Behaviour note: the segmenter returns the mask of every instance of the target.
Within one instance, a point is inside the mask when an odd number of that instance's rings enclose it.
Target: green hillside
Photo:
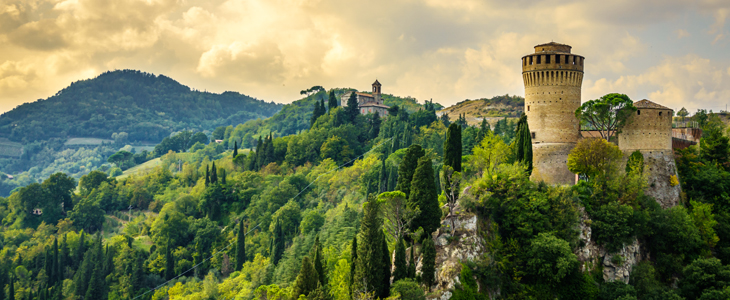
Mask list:
[[[77,81],[49,98],[21,105],[10,111],[0,115],[0,137],[23,143],[54,138],[79,137],[109,139],[113,133],[127,132],[129,141],[159,141],[173,132],[185,129],[201,131],[213,129],[218,126],[235,125],[252,119],[269,117],[281,109],[282,105],[268,102],[235,92],[226,92],[219,94],[194,90],[164,75],[156,75],[133,70],[108,71],[92,79]]]

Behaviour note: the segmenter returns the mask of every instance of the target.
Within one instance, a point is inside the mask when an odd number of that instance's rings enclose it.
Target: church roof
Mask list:
[[[633,103],[634,106],[638,108],[651,109],[656,109],[673,110],[669,108],[658,104],[646,99],[642,99],[644,100],[637,101]]]
[[[374,85],[381,86],[381,85],[377,79],[376,80],[373,84]]]
[[[370,98],[374,98],[374,96],[370,94],[366,93],[357,92],[356,94],[360,96],[368,97]]]

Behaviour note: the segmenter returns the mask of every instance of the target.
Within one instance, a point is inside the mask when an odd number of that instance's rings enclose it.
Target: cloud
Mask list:
[[[677,39],[681,39],[685,37],[689,37],[690,35],[690,33],[683,29],[679,29],[675,31],[676,36],[677,34]]]
[[[649,68],[641,74],[622,76],[615,80],[611,80],[604,78],[594,81],[588,81],[584,83],[584,99],[594,99],[608,93],[615,92],[625,93],[635,100],[646,98],[650,100],[675,109],[686,107],[691,110],[702,108],[716,109],[724,108],[724,104],[730,97],[730,69],[726,65],[720,65],[710,60],[694,54],[679,57],[665,57],[659,64]]]
[[[656,89],[658,97],[670,99],[675,91],[688,99],[720,99],[723,88],[709,78],[701,80],[705,89],[677,83],[674,87],[651,81],[647,67],[635,61],[647,61],[674,45],[657,45],[645,37],[645,28],[683,18],[693,20],[711,16],[715,22],[704,31],[719,41],[727,34],[725,27],[730,5],[714,0],[664,0],[661,5],[651,2],[623,0],[556,1],[436,0],[363,1],[339,0],[222,0],[200,1],[165,0],[6,0],[0,7],[0,111],[24,102],[50,96],[73,81],[94,76],[106,70],[130,68],[165,74],[197,89],[219,92],[234,90],[268,100],[289,102],[298,98],[300,89],[316,85],[365,89],[376,78],[382,83],[384,92],[453,104],[466,98],[479,98],[508,93],[521,95],[524,91],[520,74],[520,57],[533,51],[534,45],[552,40],[573,45],[574,52],[586,57],[586,96],[615,88],[628,89],[649,95],[645,87],[632,82],[640,79]],[[711,67],[721,70],[714,58],[705,58]],[[680,30],[672,33],[680,39],[689,33]],[[717,43],[718,52],[727,51],[721,43]],[[721,82],[727,76],[721,71]]]

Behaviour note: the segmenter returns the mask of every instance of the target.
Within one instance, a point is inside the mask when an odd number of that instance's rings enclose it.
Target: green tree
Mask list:
[[[436,260],[436,252],[435,245],[432,238],[429,236],[423,240],[423,261],[421,278],[426,285],[430,292],[430,287],[434,284],[435,280],[435,274],[436,270],[435,266]]]
[[[615,252],[621,249],[623,246],[631,243],[634,237],[635,229],[636,225],[634,221],[634,209],[630,206],[620,204],[616,202],[611,202],[600,207],[593,215],[593,221],[592,225],[593,231],[593,236],[596,242],[605,246],[608,252]]]
[[[477,144],[481,144],[482,140],[486,137],[488,136],[491,131],[491,128],[489,124],[486,120],[486,118],[483,118],[481,123],[479,129],[476,142]]]
[[[404,193],[408,199],[410,194],[411,184],[411,180],[413,179],[416,169],[418,165],[419,159],[425,155],[424,149],[418,144],[413,145],[409,146],[401,163],[399,167],[398,174],[398,181],[396,189]]]
[[[363,209],[363,215],[358,236],[358,245],[355,272],[353,279],[353,295],[366,292],[373,292],[379,296],[383,294],[382,285],[384,281],[382,276],[385,270],[382,261],[382,220],[379,215],[380,211],[379,202],[370,196]]]
[[[689,113],[686,108],[682,107],[677,113],[677,117],[678,116],[682,118],[682,121],[685,121],[685,119],[689,114]]]
[[[452,299],[457,300],[468,300],[477,299],[478,291],[478,287],[476,281],[473,276],[472,271],[468,266],[462,263],[460,272],[459,279],[460,284],[455,288]]]
[[[380,237],[382,249],[381,256],[381,274],[380,274],[382,282],[380,296],[383,299],[387,298],[389,295],[391,285],[390,284],[392,264],[391,263],[391,255],[388,248],[387,241],[385,237],[385,233],[381,229],[381,239]]]
[[[707,248],[710,249],[715,247],[720,239],[717,235],[714,228],[718,224],[713,213],[713,205],[711,204],[694,201],[690,201],[692,209],[691,211],[691,215],[693,222],[699,231],[702,240]]]
[[[683,279],[679,281],[679,288],[681,295],[689,299],[699,299],[706,291],[713,290],[721,290],[727,287],[730,281],[730,267],[722,265],[721,260],[714,258],[699,258],[683,269]]]
[[[232,159],[233,158],[235,159],[238,155],[238,146],[237,141],[234,141],[234,147],[232,155]]]
[[[594,130],[598,130],[602,138],[608,141],[611,137],[620,132],[621,128],[628,122],[629,118],[637,109],[630,98],[624,94],[612,93],[603,96],[598,99],[588,101],[582,104],[575,112],[576,117],[583,123],[584,122]]]
[[[101,229],[104,221],[104,212],[94,200],[90,197],[83,197],[69,214],[69,219],[71,219],[76,227],[91,232]]]
[[[89,174],[82,176],[79,182],[79,185],[82,195],[87,195],[94,189],[100,186],[102,182],[107,182],[112,183],[114,179],[109,179],[107,174],[101,171],[96,170],[89,172]]]
[[[395,252],[395,257],[394,264],[395,268],[393,274],[393,281],[395,282],[399,280],[404,279],[408,277],[408,273],[406,261],[406,251],[403,239],[402,238],[397,240]]]
[[[449,166],[458,172],[461,172],[462,158],[462,130],[461,126],[457,125],[456,123],[452,123],[448,128],[443,146],[444,152],[443,162],[445,166]]]
[[[244,223],[241,219],[239,222],[239,230],[237,238],[236,259],[235,271],[241,271],[243,264],[246,260],[245,237]]]
[[[351,149],[348,142],[338,136],[334,135],[325,141],[322,145],[320,151],[320,155],[322,159],[330,158],[339,164],[349,161],[351,157],[354,153]]]
[[[379,193],[383,193],[387,191],[388,189],[388,183],[387,168],[385,162],[386,158],[384,157],[381,161],[381,166],[379,174]]]
[[[353,293],[354,280],[357,262],[358,261],[357,257],[358,253],[357,236],[356,234],[353,238],[351,245],[351,257],[350,270],[350,274],[349,291],[351,297]]]
[[[10,279],[8,285],[8,300],[15,300],[15,287],[14,289],[15,281],[14,275],[11,271],[10,275]]]
[[[331,89],[329,93],[328,104],[328,108],[330,111],[338,106],[338,103],[337,98],[336,98],[334,89]]]
[[[175,276],[174,264],[175,265],[174,259],[172,255],[172,247],[170,243],[170,239],[167,239],[167,244],[165,248],[165,276],[166,280],[170,280],[174,278]]]
[[[425,294],[422,288],[412,279],[409,278],[396,281],[395,280],[391,288],[391,295],[400,297],[397,299],[408,300],[426,300]]]
[[[306,296],[316,289],[318,284],[319,276],[308,256],[305,256],[302,261],[302,266],[294,284],[293,290],[295,297],[302,295]]]
[[[285,248],[285,237],[280,223],[277,218],[272,234],[273,234],[271,254],[271,260],[274,265],[278,264],[278,263],[282,256],[284,252]]]
[[[729,138],[723,134],[725,127],[724,123],[716,116],[714,114],[703,128],[702,137],[700,143],[700,158],[705,161],[721,164],[725,164],[729,161],[730,151],[730,138]]]
[[[411,209],[420,211],[411,223],[411,228],[415,229],[422,227],[426,233],[430,234],[440,227],[441,213],[439,206],[434,179],[434,174],[432,164],[430,158],[424,156],[420,158],[412,180],[410,189],[411,193],[408,199],[408,205]]]
[[[578,266],[578,261],[568,242],[548,233],[540,233],[537,237],[533,239],[530,246],[527,250],[527,266],[532,276],[549,284],[558,284],[571,272]]]
[[[385,219],[389,221],[383,226],[393,239],[398,240],[403,237],[410,224],[419,211],[410,207],[409,206],[404,193],[399,191],[381,193],[377,198],[380,203],[382,213]]]
[[[416,279],[416,263],[414,254],[414,250],[415,246],[411,244],[410,257],[408,261],[408,278]]]
[[[593,138],[587,138],[580,141],[570,152],[567,163],[570,171],[576,174],[584,174],[590,178],[604,178],[607,174],[611,173],[616,166],[616,162],[621,158],[623,154],[620,149],[616,146],[603,139]]]
[[[358,104],[356,92],[352,91],[354,92],[351,92],[349,97],[347,101],[347,105],[345,108],[345,114],[348,119],[350,123],[354,123],[354,122],[356,118],[359,114],[359,106]]]
[[[312,250],[313,252],[313,261],[312,263],[317,274],[317,280],[319,284],[323,287],[328,287],[327,279],[326,274],[327,276],[327,272],[324,262],[323,264],[324,259],[322,250],[322,246],[319,239],[319,236],[317,236]]]
[[[533,166],[532,139],[531,134],[527,120],[527,116],[523,113],[517,124],[517,131],[515,136],[516,138],[514,144],[515,160],[523,164],[527,169],[528,174],[532,174],[531,173]]]

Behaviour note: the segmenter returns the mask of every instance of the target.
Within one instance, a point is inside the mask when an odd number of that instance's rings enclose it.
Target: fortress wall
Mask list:
[[[575,145],[574,143],[544,143],[542,144],[533,144],[533,168],[531,180],[536,181],[544,181],[553,184],[560,184],[573,185],[575,182],[575,174],[569,171],[567,165],[567,159],[568,155]]]
[[[560,85],[553,86],[527,86],[525,89],[525,111],[530,129],[534,134],[533,143],[561,143],[559,142],[575,143],[579,138],[579,122],[575,115],[575,110],[580,107],[580,87]]]
[[[619,148],[623,150],[647,150],[651,149],[672,150],[672,111],[665,109],[657,109],[639,108],[629,120],[618,136]]]

